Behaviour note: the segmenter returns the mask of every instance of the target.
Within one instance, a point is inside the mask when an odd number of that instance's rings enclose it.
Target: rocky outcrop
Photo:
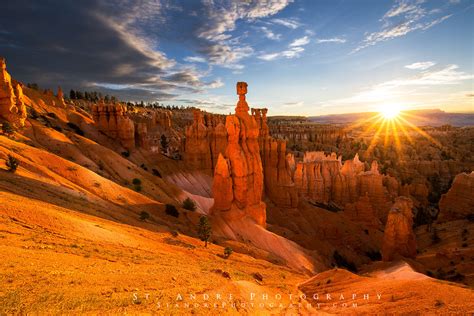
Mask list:
[[[267,109],[262,109],[252,108],[251,111],[253,117],[257,123],[259,130],[259,144],[264,174],[264,186],[266,196],[276,205],[280,207],[291,208],[297,207],[298,203],[298,194],[291,175],[292,173],[290,164],[286,152],[286,141],[273,139],[269,134],[269,129],[267,123]]]
[[[185,133],[186,137],[184,147],[184,160],[192,169],[203,171],[211,175],[218,160],[219,155],[224,153],[227,145],[227,130],[224,124],[224,117],[220,115],[203,114],[200,110],[197,109],[193,111],[194,115],[193,123],[185,129]]]
[[[122,145],[124,147],[129,150],[135,148],[135,127],[133,121],[127,116],[127,106],[120,104],[105,104],[102,100],[98,104],[94,104],[91,109],[94,121],[99,130],[108,136],[114,139],[118,139]]]
[[[59,99],[59,105],[63,107],[67,106],[66,105],[64,98],[64,95],[62,90],[61,87],[58,87],[57,96],[58,101]]]
[[[466,219],[468,215],[474,215],[474,172],[470,173],[461,173],[456,176],[449,191],[441,197],[439,204],[439,214],[438,223],[462,219]]]
[[[382,261],[392,261],[400,257],[412,258],[416,258],[417,253],[416,248],[416,238],[413,229],[413,203],[411,199],[406,197],[398,197],[390,210],[385,228],[382,250]]]
[[[151,152],[158,153],[163,152],[167,154],[178,151],[180,144],[180,140],[178,140],[172,127],[171,120],[171,111],[159,109],[139,109],[141,110],[134,109],[134,111],[128,114],[129,118],[133,121],[135,128],[135,146]],[[162,143],[162,137],[165,137],[168,144],[167,148],[163,148]]]
[[[224,155],[219,155],[214,175],[213,194],[215,203],[211,209],[211,214],[230,222],[245,218],[249,218],[259,225],[265,226],[266,214],[265,205],[262,201],[263,185],[263,171],[258,141],[259,129],[254,117],[248,113],[249,108],[245,98],[247,91],[247,84],[240,81],[237,85],[237,92],[239,96],[239,101],[236,108],[236,114],[227,116],[225,125],[228,143]]]
[[[27,116],[26,108],[23,97],[23,91],[22,87],[19,83],[12,81],[10,74],[7,72],[5,59],[0,58],[0,118],[1,118],[18,127],[23,127]]]
[[[187,127],[185,131],[186,140],[185,145],[185,151],[184,160],[188,165],[190,167],[195,170],[201,170],[212,175],[212,161],[210,149],[208,128],[204,124],[203,117],[200,110],[194,110],[194,120],[192,125]]]

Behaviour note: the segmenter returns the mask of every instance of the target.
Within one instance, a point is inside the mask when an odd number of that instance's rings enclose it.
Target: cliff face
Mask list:
[[[406,197],[398,197],[390,210],[385,228],[382,250],[382,261],[393,261],[399,257],[416,258],[416,238],[412,228],[413,226],[413,211],[412,213],[413,204],[412,200]]]
[[[265,226],[266,218],[265,204],[261,201],[263,190],[263,170],[258,141],[259,129],[256,121],[248,112],[249,108],[245,99],[245,95],[247,91],[247,83],[238,83],[238,87],[239,101],[236,108],[236,114],[227,116],[225,128],[226,127],[228,143],[224,155],[219,155],[218,161],[214,175],[213,193],[215,202],[211,210],[212,214],[223,218],[227,221],[234,221],[246,217],[253,219],[258,225]]]
[[[121,104],[106,104],[102,101],[97,104],[94,104],[91,109],[93,118],[98,129],[108,136],[114,139],[118,139],[123,146],[129,150],[135,148],[135,127],[133,121],[128,117],[126,106]]]
[[[461,219],[466,219],[467,216],[474,214],[474,172],[469,173],[461,173],[456,176],[449,191],[441,197],[439,204],[440,213],[439,214],[438,223]]]
[[[20,84],[12,81],[10,74],[6,71],[6,64],[4,59],[0,57],[0,118],[1,118],[18,127],[23,127],[27,116],[26,107],[23,98],[23,90]]]

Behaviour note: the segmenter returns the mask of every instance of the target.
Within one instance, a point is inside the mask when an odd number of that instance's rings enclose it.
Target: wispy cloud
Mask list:
[[[297,20],[296,19],[292,19],[276,18],[278,19],[273,19],[271,20],[273,23],[281,25],[291,29],[295,29],[299,28],[302,24]]]
[[[426,62],[418,62],[407,65],[404,67],[406,68],[414,70],[425,70],[432,67],[433,66],[437,64],[434,62],[428,61]]]
[[[209,63],[232,69],[240,69],[244,67],[240,62],[243,59],[252,55],[253,51],[252,47],[235,41],[229,33],[235,29],[237,20],[254,20],[274,15],[286,7],[286,6],[294,0],[279,0],[260,2],[238,2],[227,0],[217,2],[211,1],[204,1],[206,16],[206,24],[199,28],[196,34],[198,38],[208,41],[201,47],[200,52],[208,57]],[[266,36],[271,36],[275,38],[279,36],[267,29]]]
[[[332,38],[322,39],[316,39],[316,43],[320,44],[323,43],[345,43],[347,39],[336,37]]]
[[[296,39],[288,46],[291,47],[297,47],[307,45],[310,41],[308,37],[309,36],[304,36],[304,37]]]
[[[199,63],[205,63],[206,61],[206,59],[202,57],[196,56],[189,56],[184,58],[184,61],[188,62]]]
[[[422,6],[425,0],[398,0],[392,8],[384,14],[380,21],[383,22],[382,30],[367,34],[364,39],[351,53],[357,52],[363,49],[381,42],[404,36],[416,30],[427,30],[449,18],[452,15],[447,15],[436,18],[433,15],[441,12],[440,8],[428,11]]]
[[[308,36],[303,36],[305,37],[298,38],[296,39],[288,45],[288,48],[280,52],[268,53],[258,56],[259,59],[267,61],[270,61],[283,57],[290,59],[294,58],[299,57],[301,53],[305,50],[303,46],[304,46],[310,43]]]
[[[260,29],[263,33],[266,38],[273,40],[280,40],[281,38],[281,34],[277,34],[272,31],[268,28],[264,26],[262,27],[260,27]]]

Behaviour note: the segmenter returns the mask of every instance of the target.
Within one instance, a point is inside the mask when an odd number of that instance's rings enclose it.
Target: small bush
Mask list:
[[[8,171],[15,173],[17,169],[19,165],[19,160],[14,157],[10,155],[9,154],[6,163],[7,168],[8,166]]]
[[[47,113],[47,116],[51,118],[56,119],[58,118],[56,114],[52,112],[48,112],[50,113]]]
[[[136,192],[141,192],[142,190],[142,186],[140,185],[136,185],[135,184],[134,189]]]
[[[2,125],[2,132],[6,135],[12,135],[14,132],[15,131],[12,125],[8,122],[4,122]]]
[[[136,178],[135,177],[132,181],[132,184],[137,185],[141,185],[141,183],[142,183],[140,179]]]
[[[174,205],[170,204],[166,204],[165,209],[165,213],[170,216],[172,216],[178,218],[179,216],[179,212]]]
[[[465,248],[469,245],[467,243],[463,243],[461,246],[464,248]]]
[[[150,214],[145,211],[142,211],[140,214],[140,219],[141,221],[145,221],[150,218]]]
[[[232,253],[233,253],[233,249],[230,247],[225,247],[224,252],[224,256],[225,258],[229,258]]]
[[[192,199],[188,197],[183,202],[182,207],[187,210],[191,211],[195,211],[196,209],[196,204]]]
[[[178,237],[179,236],[179,232],[177,230],[174,230],[170,231],[170,232],[173,237]]]
[[[130,156],[130,152],[129,151],[125,151],[121,153],[122,156],[128,158]]]
[[[140,167],[146,171],[148,171],[148,169],[145,164],[141,164]]]

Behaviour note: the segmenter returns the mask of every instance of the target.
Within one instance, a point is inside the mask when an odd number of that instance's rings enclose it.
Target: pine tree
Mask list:
[[[205,247],[207,247],[207,245],[212,233],[212,229],[207,217],[201,215],[198,227],[198,235],[200,239],[201,240],[205,242]]]

